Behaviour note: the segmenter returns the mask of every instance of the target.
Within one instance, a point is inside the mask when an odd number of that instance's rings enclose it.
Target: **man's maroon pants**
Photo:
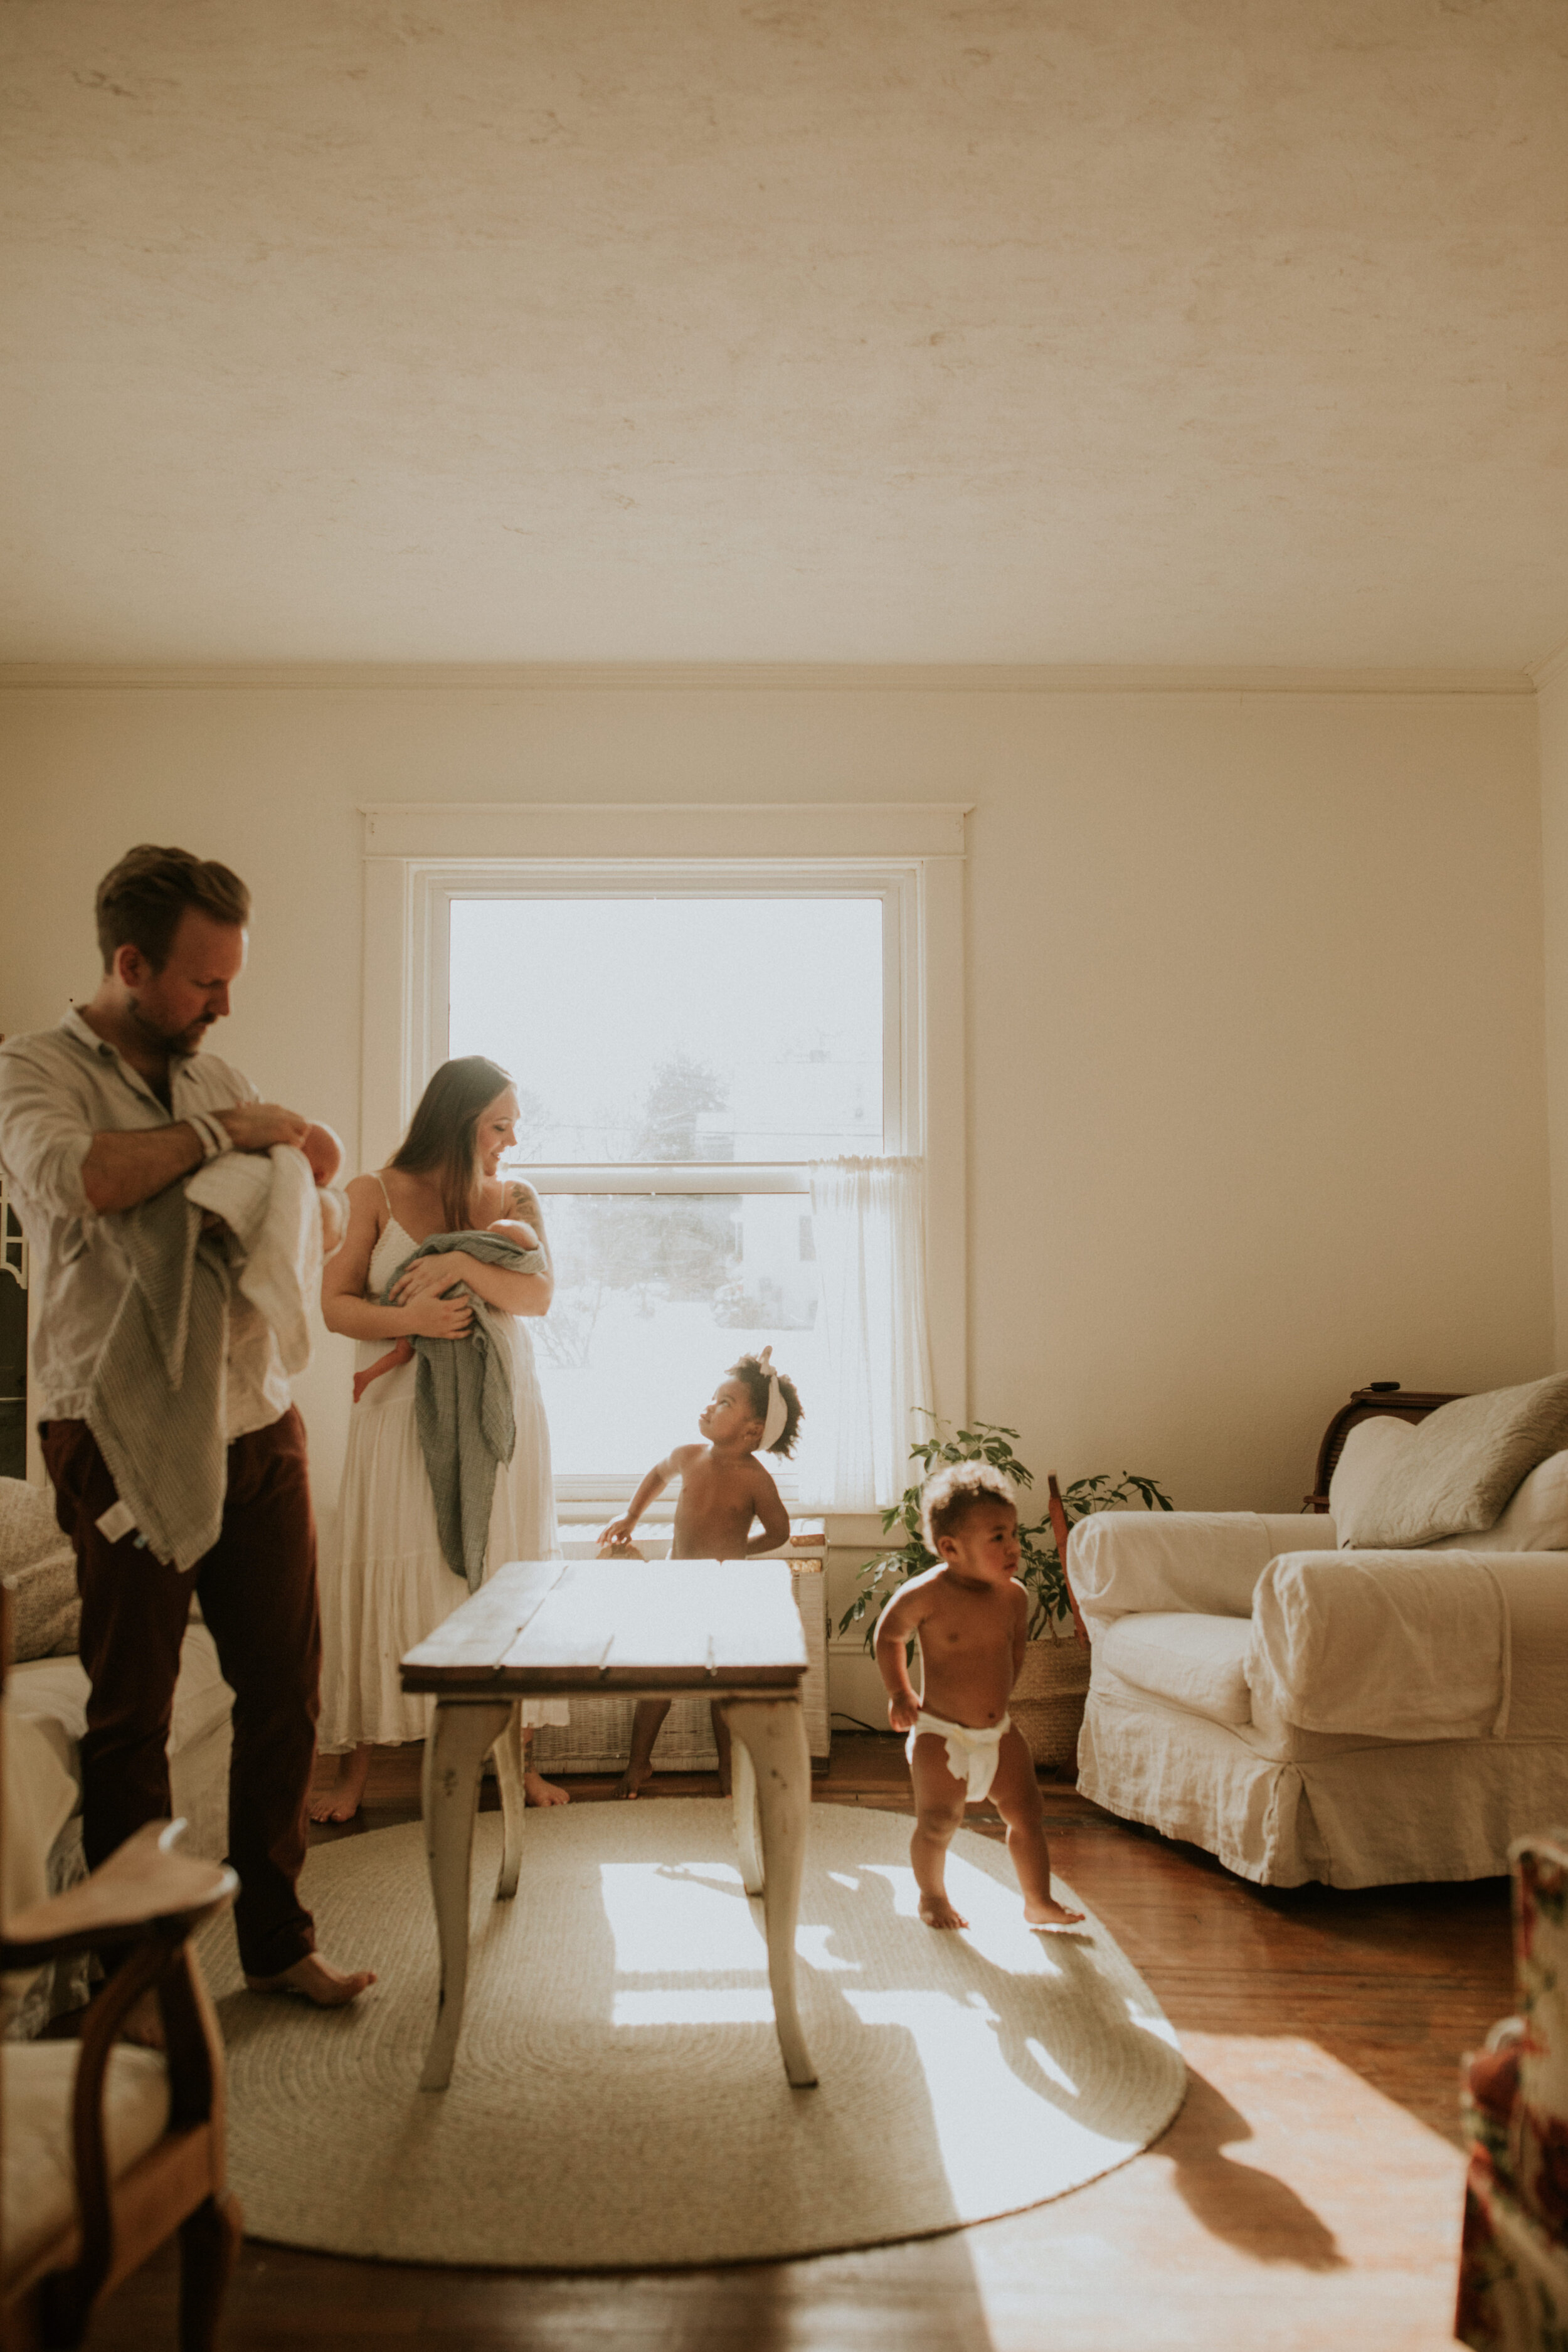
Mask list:
[[[94,1523],[118,1500],[110,1475],[85,1421],[46,1423],[41,1434],[59,1523],[76,1549],[82,1613],[79,1652],[91,1685],[81,1751],[85,1856],[95,1869],[147,1821],[168,1818],[171,1808],[166,1746],[190,1600],[195,1592],[234,1697],[228,1817],[229,1859],[241,1880],[235,1917],[242,1965],[249,1975],[278,1975],[314,1948],[313,1922],[299,1902],[296,1884],[307,1847],[307,1803],[313,1762],[321,1654],[315,1541],[303,1425],[297,1409],[229,1445],[226,1496],[219,1540],[193,1570],[182,1575],[128,1536],[111,1544]]]

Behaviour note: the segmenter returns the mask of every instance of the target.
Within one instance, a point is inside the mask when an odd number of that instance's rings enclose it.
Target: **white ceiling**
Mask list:
[[[0,656],[39,661],[866,661],[1503,666],[1537,663],[1568,635],[1568,5],[1552,0],[13,0],[0,13],[0,259],[6,320],[0,422],[11,459],[0,524]]]

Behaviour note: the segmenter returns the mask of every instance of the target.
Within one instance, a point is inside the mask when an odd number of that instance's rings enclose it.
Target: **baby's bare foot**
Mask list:
[[[317,1954],[311,1952],[277,1975],[264,1978],[247,1974],[246,1984],[252,1991],[296,1996],[320,2008],[335,2008],[348,2005],[377,1980],[374,1972],[367,1970],[346,1972],[338,1969]]]
[[[1024,1918],[1030,1927],[1047,1932],[1058,1931],[1082,1927],[1085,1922],[1085,1913],[1068,1909],[1053,1899],[1043,1903],[1026,1899]]]
[[[945,1895],[927,1894],[921,1895],[919,1907],[919,1916],[927,1926],[940,1929],[954,1929],[966,1928],[969,1923],[952,1905]]]
[[[644,1764],[628,1764],[618,1781],[616,1795],[624,1799],[636,1799],[651,1774],[651,1763]]]
[[[571,1801],[569,1791],[547,1780],[536,1770],[530,1769],[524,1775],[525,1800],[527,1804],[536,1807],[549,1807],[568,1804]]]

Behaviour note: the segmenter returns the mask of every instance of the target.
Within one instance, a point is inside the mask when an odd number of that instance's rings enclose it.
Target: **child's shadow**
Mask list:
[[[1173,2163],[1175,2189],[1204,2230],[1260,2260],[1323,2273],[1347,2267],[1333,2233],[1288,2183],[1226,2155],[1226,2146],[1252,2137],[1251,2126],[1212,2084],[1188,2067],[1184,2105],[1151,2151]],[[929,1990],[932,1982],[966,2008],[984,2013],[1007,2067],[1027,2090],[1064,2115],[1076,2115],[1081,2104],[1077,2093],[1047,2073],[1029,2045],[1032,2036],[1018,2014],[1018,1979],[972,1944],[963,1931],[935,1931],[897,1912],[894,1877],[882,1864],[858,1869],[853,1900],[878,1927],[864,1941],[839,1927],[828,1929],[826,1951],[866,1984],[894,1991],[886,1957],[909,1935],[911,1961],[909,1990]],[[1125,2032],[1129,2022],[1122,1996],[1094,1966],[1089,1939],[1053,1936],[1047,1955],[1077,2000],[1089,2008],[1097,2029]],[[664,1874],[747,1902],[739,1880],[671,1864]]]
[[[1289,2263],[1319,2273],[1348,2267],[1333,2233],[1286,2182],[1252,2166],[1236,2162],[1224,2153],[1225,2144],[1251,2138],[1251,2126],[1215,2086],[1189,2066],[1187,2095],[1182,2109],[1151,2153],[1172,2161],[1175,2188],[1198,2222],[1207,2231],[1265,2263]]]

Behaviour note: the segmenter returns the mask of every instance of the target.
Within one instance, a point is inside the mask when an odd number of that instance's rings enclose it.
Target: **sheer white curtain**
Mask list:
[[[925,1297],[923,1160],[912,1158],[849,1158],[813,1163],[810,1174],[813,1223],[829,1369],[826,1395],[812,1398],[804,1433],[809,1441],[801,1480],[814,1503],[846,1511],[879,1509],[895,1501],[909,1481],[909,1445],[931,1426],[913,1411],[934,1404]]]

